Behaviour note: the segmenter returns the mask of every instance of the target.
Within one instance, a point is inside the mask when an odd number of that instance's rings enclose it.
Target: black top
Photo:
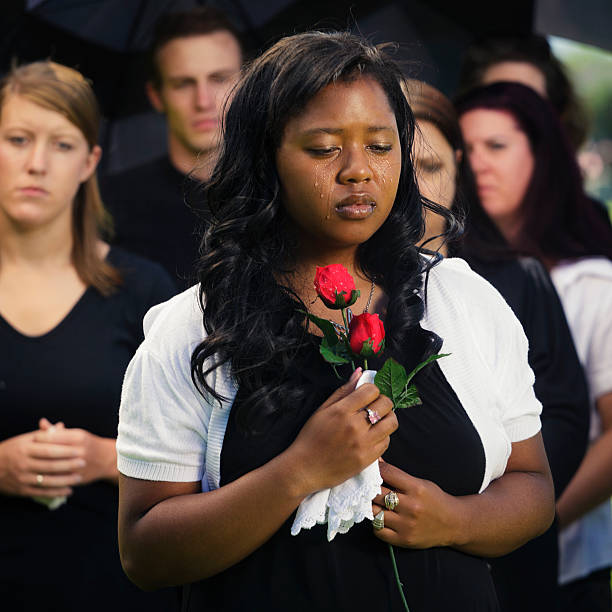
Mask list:
[[[288,610],[314,612],[332,610],[352,612],[362,610],[397,611],[403,609],[394,578],[388,547],[373,535],[370,521],[366,520],[328,542],[326,536],[326,525],[318,525],[295,536],[289,534],[294,515],[266,543],[241,562],[214,577],[185,588],[183,610],[193,612],[260,610],[284,612]],[[393,435],[383,459],[415,476],[431,480],[453,495],[475,494],[481,486],[485,465],[484,451],[478,433],[435,362],[420,372],[415,379],[424,405],[403,410],[398,414],[399,428]],[[447,548],[416,550],[396,548],[395,553],[410,612],[461,610],[497,610],[497,602],[487,564],[482,559]],[[292,374],[296,385],[304,385],[310,399],[302,406],[277,417],[262,435],[246,435],[237,423],[236,409],[244,399],[239,391],[231,411],[221,455],[221,484],[226,484],[265,463],[288,447],[311,414],[340,384],[329,365],[319,356],[317,339],[302,350]],[[421,351],[408,349],[400,359],[408,371],[420,360]],[[383,361],[370,359],[370,367],[379,368]],[[344,378],[351,374],[345,370]]]
[[[170,162],[167,156],[126,171],[101,178],[100,187],[104,203],[113,216],[115,229],[114,243],[128,250],[160,263],[176,281],[177,288],[183,290],[194,283],[194,267],[198,257],[202,223],[205,216],[201,184],[178,171]]]
[[[150,307],[169,298],[175,291],[172,281],[161,267],[113,247],[106,259],[122,271],[124,282],[117,292],[106,298],[89,287],[66,317],[50,332],[36,337],[23,336],[0,316],[0,403],[2,418],[0,440],[36,430],[41,416],[53,422],[62,420],[68,428],[82,428],[102,437],[116,437],[121,386],[126,366],[143,338],[142,318]],[[75,487],[66,504],[53,511],[29,498],[0,496],[0,607],[5,610],[78,612],[156,610],[167,612],[173,610],[177,600],[176,592],[144,594],[128,581],[120,566],[117,541],[117,486],[99,481],[88,485]]]

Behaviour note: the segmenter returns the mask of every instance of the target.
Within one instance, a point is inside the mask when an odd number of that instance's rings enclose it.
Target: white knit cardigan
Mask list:
[[[151,309],[144,318],[145,339],[127,368],[122,393],[117,446],[119,471],[129,477],[155,481],[193,482],[202,480],[203,491],[219,487],[221,449],[231,406],[237,390],[227,367],[221,367],[209,374],[209,384],[227,400],[221,404],[199,393],[192,382],[190,368],[191,353],[205,335],[196,286]],[[452,354],[438,362],[447,380],[455,392],[480,436],[485,456],[485,469],[480,491],[504,473],[512,442],[526,439],[539,432],[541,405],[533,393],[534,376],[527,362],[528,344],[520,324],[498,292],[486,281],[472,271],[462,259],[445,259],[430,271],[426,295],[426,312],[421,325],[443,338],[442,352]]]

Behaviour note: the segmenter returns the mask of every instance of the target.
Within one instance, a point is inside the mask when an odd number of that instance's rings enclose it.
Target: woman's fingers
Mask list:
[[[363,418],[368,426],[370,427],[371,437],[375,438],[380,435],[389,435],[395,431],[398,425],[397,418],[393,410],[393,403],[389,398],[383,395],[379,395],[375,400],[359,411],[357,414],[359,418]]]
[[[68,445],[79,445],[84,443],[86,434],[84,430],[76,428],[66,429],[62,427],[54,427],[46,431],[39,431],[35,432],[33,438],[35,442]]]
[[[379,464],[380,473],[385,485],[391,489],[405,493],[409,491],[411,486],[417,485],[420,479],[418,479],[397,467],[383,461],[382,460]]]
[[[80,458],[74,459],[49,459],[45,460],[39,459],[32,459],[27,467],[32,473],[51,474],[66,474],[75,473],[83,469],[86,465],[85,459]]]
[[[58,429],[62,429],[65,427],[63,422],[59,421],[54,424],[50,422],[47,418],[44,417],[39,420],[39,429],[43,431],[47,431],[51,430],[52,431],[57,428]]]
[[[358,380],[361,375],[362,371],[361,367],[358,367],[353,373],[347,382],[341,386],[320,406],[319,410],[324,409],[340,401],[354,392]]]
[[[395,513],[373,503],[373,511],[375,517],[380,515],[380,512],[383,512],[383,525],[382,529],[373,528],[373,532],[376,537],[385,542],[397,546],[406,547],[406,545],[403,541],[399,532],[401,529],[401,523],[397,516],[394,516]]]
[[[80,483],[82,480],[82,476],[76,473],[64,474],[59,475],[46,473],[32,473],[29,477],[28,485],[34,487],[39,490],[58,489],[64,489]]]
[[[68,444],[64,444],[37,442],[35,442],[30,445],[28,455],[33,458],[44,459],[69,459],[82,457],[83,453],[83,449],[81,447]]]

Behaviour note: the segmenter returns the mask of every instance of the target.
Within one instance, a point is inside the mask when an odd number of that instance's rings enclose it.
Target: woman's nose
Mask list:
[[[344,184],[347,183],[354,183],[369,182],[372,177],[372,171],[366,153],[358,149],[343,151],[343,164],[339,174],[339,181]]]
[[[31,149],[27,164],[27,169],[30,174],[44,174],[48,168],[48,155],[47,148],[44,143],[34,143]]]
[[[475,175],[487,170],[489,166],[488,161],[486,157],[480,149],[474,148],[469,152],[468,157],[471,168]]]

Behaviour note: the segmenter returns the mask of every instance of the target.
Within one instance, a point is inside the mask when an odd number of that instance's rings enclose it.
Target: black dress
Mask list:
[[[270,611],[398,611],[403,609],[394,578],[388,546],[373,535],[370,521],[366,520],[328,542],[326,536],[326,525],[318,525],[295,536],[289,534],[293,516],[264,545],[236,565],[211,578],[185,587],[182,610],[186,612],[262,610]],[[435,362],[420,372],[415,380],[424,404],[398,412],[399,428],[392,436],[385,460],[415,476],[431,480],[453,495],[476,494],[481,486],[485,464],[484,452],[479,436],[439,367]],[[497,611],[498,604],[488,566],[483,559],[446,548],[415,550],[396,548],[395,553],[410,612]],[[313,339],[299,357],[295,370],[295,384],[304,385],[311,399],[298,409],[279,415],[264,434],[246,435],[237,423],[236,409],[244,399],[239,391],[230,414],[221,455],[221,484],[226,484],[267,462],[290,445],[309,416],[341,384],[318,353],[318,339]],[[414,348],[398,358],[408,370],[422,358],[424,338],[415,338]],[[370,367],[379,368],[383,361],[370,360]],[[346,379],[351,371],[343,371]]]
[[[171,280],[160,266],[113,247],[107,260],[122,271],[124,283],[116,293],[106,298],[89,287],[66,317],[51,331],[38,337],[23,336],[0,316],[0,441],[37,429],[39,418],[45,417],[53,422],[61,420],[70,428],[83,428],[99,436],[116,438],[121,383],[128,363],[143,338],[142,319],[148,308],[171,297],[175,290]],[[114,612],[142,610],[170,612],[178,607],[178,595],[173,590],[152,594],[142,593],[126,578],[120,565],[117,542],[118,488],[113,484],[100,481],[74,488],[73,494],[63,506],[52,511],[28,498],[0,495],[0,609],[13,612]]]

